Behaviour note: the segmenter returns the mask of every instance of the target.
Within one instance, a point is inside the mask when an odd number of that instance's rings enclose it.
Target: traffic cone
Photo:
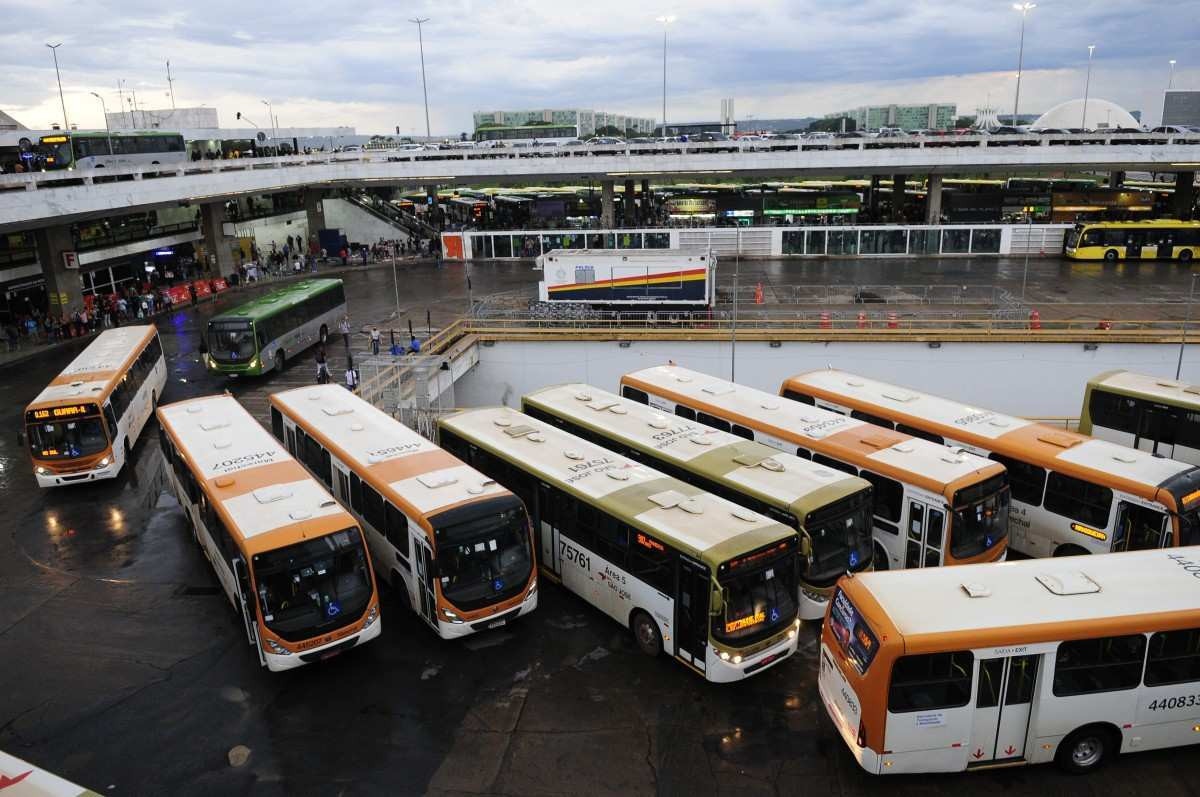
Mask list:
[[[832,329],[832,320],[829,312],[824,311],[820,313],[820,321],[819,325],[821,329]]]
[[[899,327],[897,314],[894,312],[887,312],[887,327],[890,329],[898,329]]]
[[[1030,311],[1029,320],[1029,328],[1032,330],[1038,330],[1042,329],[1039,310],[1034,309]]]
[[[864,329],[868,327],[866,313],[863,311],[859,311],[857,315],[857,327],[860,329]]]
[[[760,305],[764,303],[764,296],[763,287],[761,282],[756,284],[754,297],[755,303]]]

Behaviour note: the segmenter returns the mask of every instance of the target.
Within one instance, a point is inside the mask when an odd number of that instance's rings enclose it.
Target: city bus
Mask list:
[[[208,369],[229,376],[257,376],[272,370],[281,371],[288,359],[317,343],[325,343],[329,333],[347,313],[343,282],[339,279],[323,278],[304,280],[284,286],[214,316],[209,320],[202,353]]]
[[[802,620],[820,619],[838,576],[871,568],[874,550],[872,542],[872,489],[869,482],[752,441],[675,416],[668,416],[647,406],[585,384],[569,384],[540,389],[522,397],[522,410],[527,414],[685,482],[783,523],[800,533],[799,614]]]
[[[181,164],[187,162],[188,156],[183,136],[179,133],[156,130],[141,131],[62,131],[42,136],[39,140],[44,170],[88,169],[148,165]]]
[[[440,637],[449,639],[503,626],[533,611],[537,605],[537,583],[530,525],[524,506],[514,494],[339,385],[326,384],[289,390],[270,395],[272,433],[349,509],[363,527],[377,572]]]
[[[1064,243],[1066,257],[1076,260],[1099,260],[1114,261],[1126,259],[1159,259],[1189,262],[1200,252],[1200,223],[1167,219],[1141,221],[1077,223],[1066,235]]]
[[[255,650],[260,664],[272,671],[286,670],[329,658],[376,638],[382,630],[376,582],[361,530],[351,515],[228,393],[187,400],[159,407],[160,439],[168,481],[183,510],[192,534],[212,566],[222,589],[243,623],[248,642]]]
[[[132,449],[165,389],[167,374],[166,360],[155,325],[136,325],[102,331],[25,409],[25,429],[20,438],[28,446],[38,486],[46,487],[76,484],[116,477],[131,456]]]
[[[1200,468],[1075,433],[836,370],[823,370],[802,374],[783,382],[782,395],[801,401],[816,401],[816,406],[863,417],[878,425],[904,427],[1003,464],[1008,469],[1012,506],[1009,516],[1011,549],[1033,557],[1074,555],[1200,544]]]
[[[1031,560],[922,572],[866,573],[845,577],[838,583],[821,635],[818,688],[827,713],[860,767],[873,774],[948,772],[1054,762],[1072,774],[1093,771],[1117,754],[1195,744],[1200,737],[1200,548],[1191,547],[1047,562]]]
[[[797,650],[797,570],[799,538],[794,530],[764,516],[693,487],[517,411],[502,407],[461,411],[439,419],[439,441],[443,447],[516,493],[532,514],[542,572],[632,631],[640,651],[654,657],[664,651],[711,682],[732,682],[759,674],[792,655]]]
[[[1195,465],[1200,465],[1200,387],[1174,380],[1120,370],[1102,373],[1089,381],[1085,390],[1079,425],[1080,433],[1094,436],[1126,446]]]
[[[622,395],[655,408],[810,460],[815,464],[861,477],[873,485],[873,569],[920,568],[1004,560],[1007,551],[1009,496],[1008,478],[1003,466],[961,450],[953,450],[900,430],[888,429],[669,364],[630,373],[621,378]]]

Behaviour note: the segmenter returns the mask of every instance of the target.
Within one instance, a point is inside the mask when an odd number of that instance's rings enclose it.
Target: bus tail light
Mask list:
[[[867,730],[864,722],[860,718],[856,741],[859,747],[866,747],[867,741]]]

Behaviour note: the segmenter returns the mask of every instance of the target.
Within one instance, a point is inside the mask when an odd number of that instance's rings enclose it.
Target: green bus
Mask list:
[[[181,133],[156,130],[143,131],[62,131],[43,136],[38,140],[45,170],[88,169],[150,165],[181,164],[188,161],[184,138]]]
[[[346,302],[343,282],[339,279],[307,279],[275,290],[215,316],[209,321],[202,351],[207,368],[231,376],[245,375],[256,376],[272,370],[282,370],[286,360],[317,343],[326,341],[329,332],[346,313]]]

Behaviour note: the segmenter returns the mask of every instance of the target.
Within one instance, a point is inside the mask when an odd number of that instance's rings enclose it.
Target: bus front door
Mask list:
[[[260,660],[260,664],[266,664],[265,656],[258,639],[257,628],[253,608],[252,593],[245,562],[239,557],[231,560],[236,590],[238,598],[238,609],[243,620],[249,643],[254,647]]]
[[[1140,259],[1142,255],[1142,250],[1143,240],[1140,232],[1128,234],[1126,240],[1126,259]]]
[[[905,568],[934,567],[940,566],[942,559],[941,550],[944,538],[944,512],[917,501],[910,501],[908,518],[905,563]]]
[[[433,577],[433,562],[432,553],[425,540],[413,536],[412,541],[416,548],[414,558],[417,570],[420,607],[421,616],[430,624],[437,628],[436,607],[436,600],[434,596]]]
[[[712,586],[708,567],[680,557],[679,594],[676,603],[675,620],[677,656],[703,672],[706,668],[710,594]]]
[[[1166,259],[1168,260],[1173,258],[1174,242],[1173,235],[1165,231],[1157,242],[1156,258],[1161,259]]]
[[[536,528],[540,555],[542,567],[548,571],[556,578],[561,579],[561,553],[558,538],[558,530],[549,522],[552,517],[551,502],[552,498],[550,488],[546,485],[539,482],[537,493],[538,512]]]
[[[1112,548],[1113,552],[1157,549],[1170,546],[1173,530],[1165,513],[1124,501],[1120,501],[1118,505]]]
[[[1139,417],[1137,434],[1134,443],[1137,449],[1159,455],[1166,458],[1173,458],[1175,443],[1175,431],[1180,422],[1179,413],[1173,408],[1158,404],[1145,404]]]
[[[980,659],[971,739],[968,754],[968,767],[1024,759],[1032,706],[1041,655],[1023,655]]]

